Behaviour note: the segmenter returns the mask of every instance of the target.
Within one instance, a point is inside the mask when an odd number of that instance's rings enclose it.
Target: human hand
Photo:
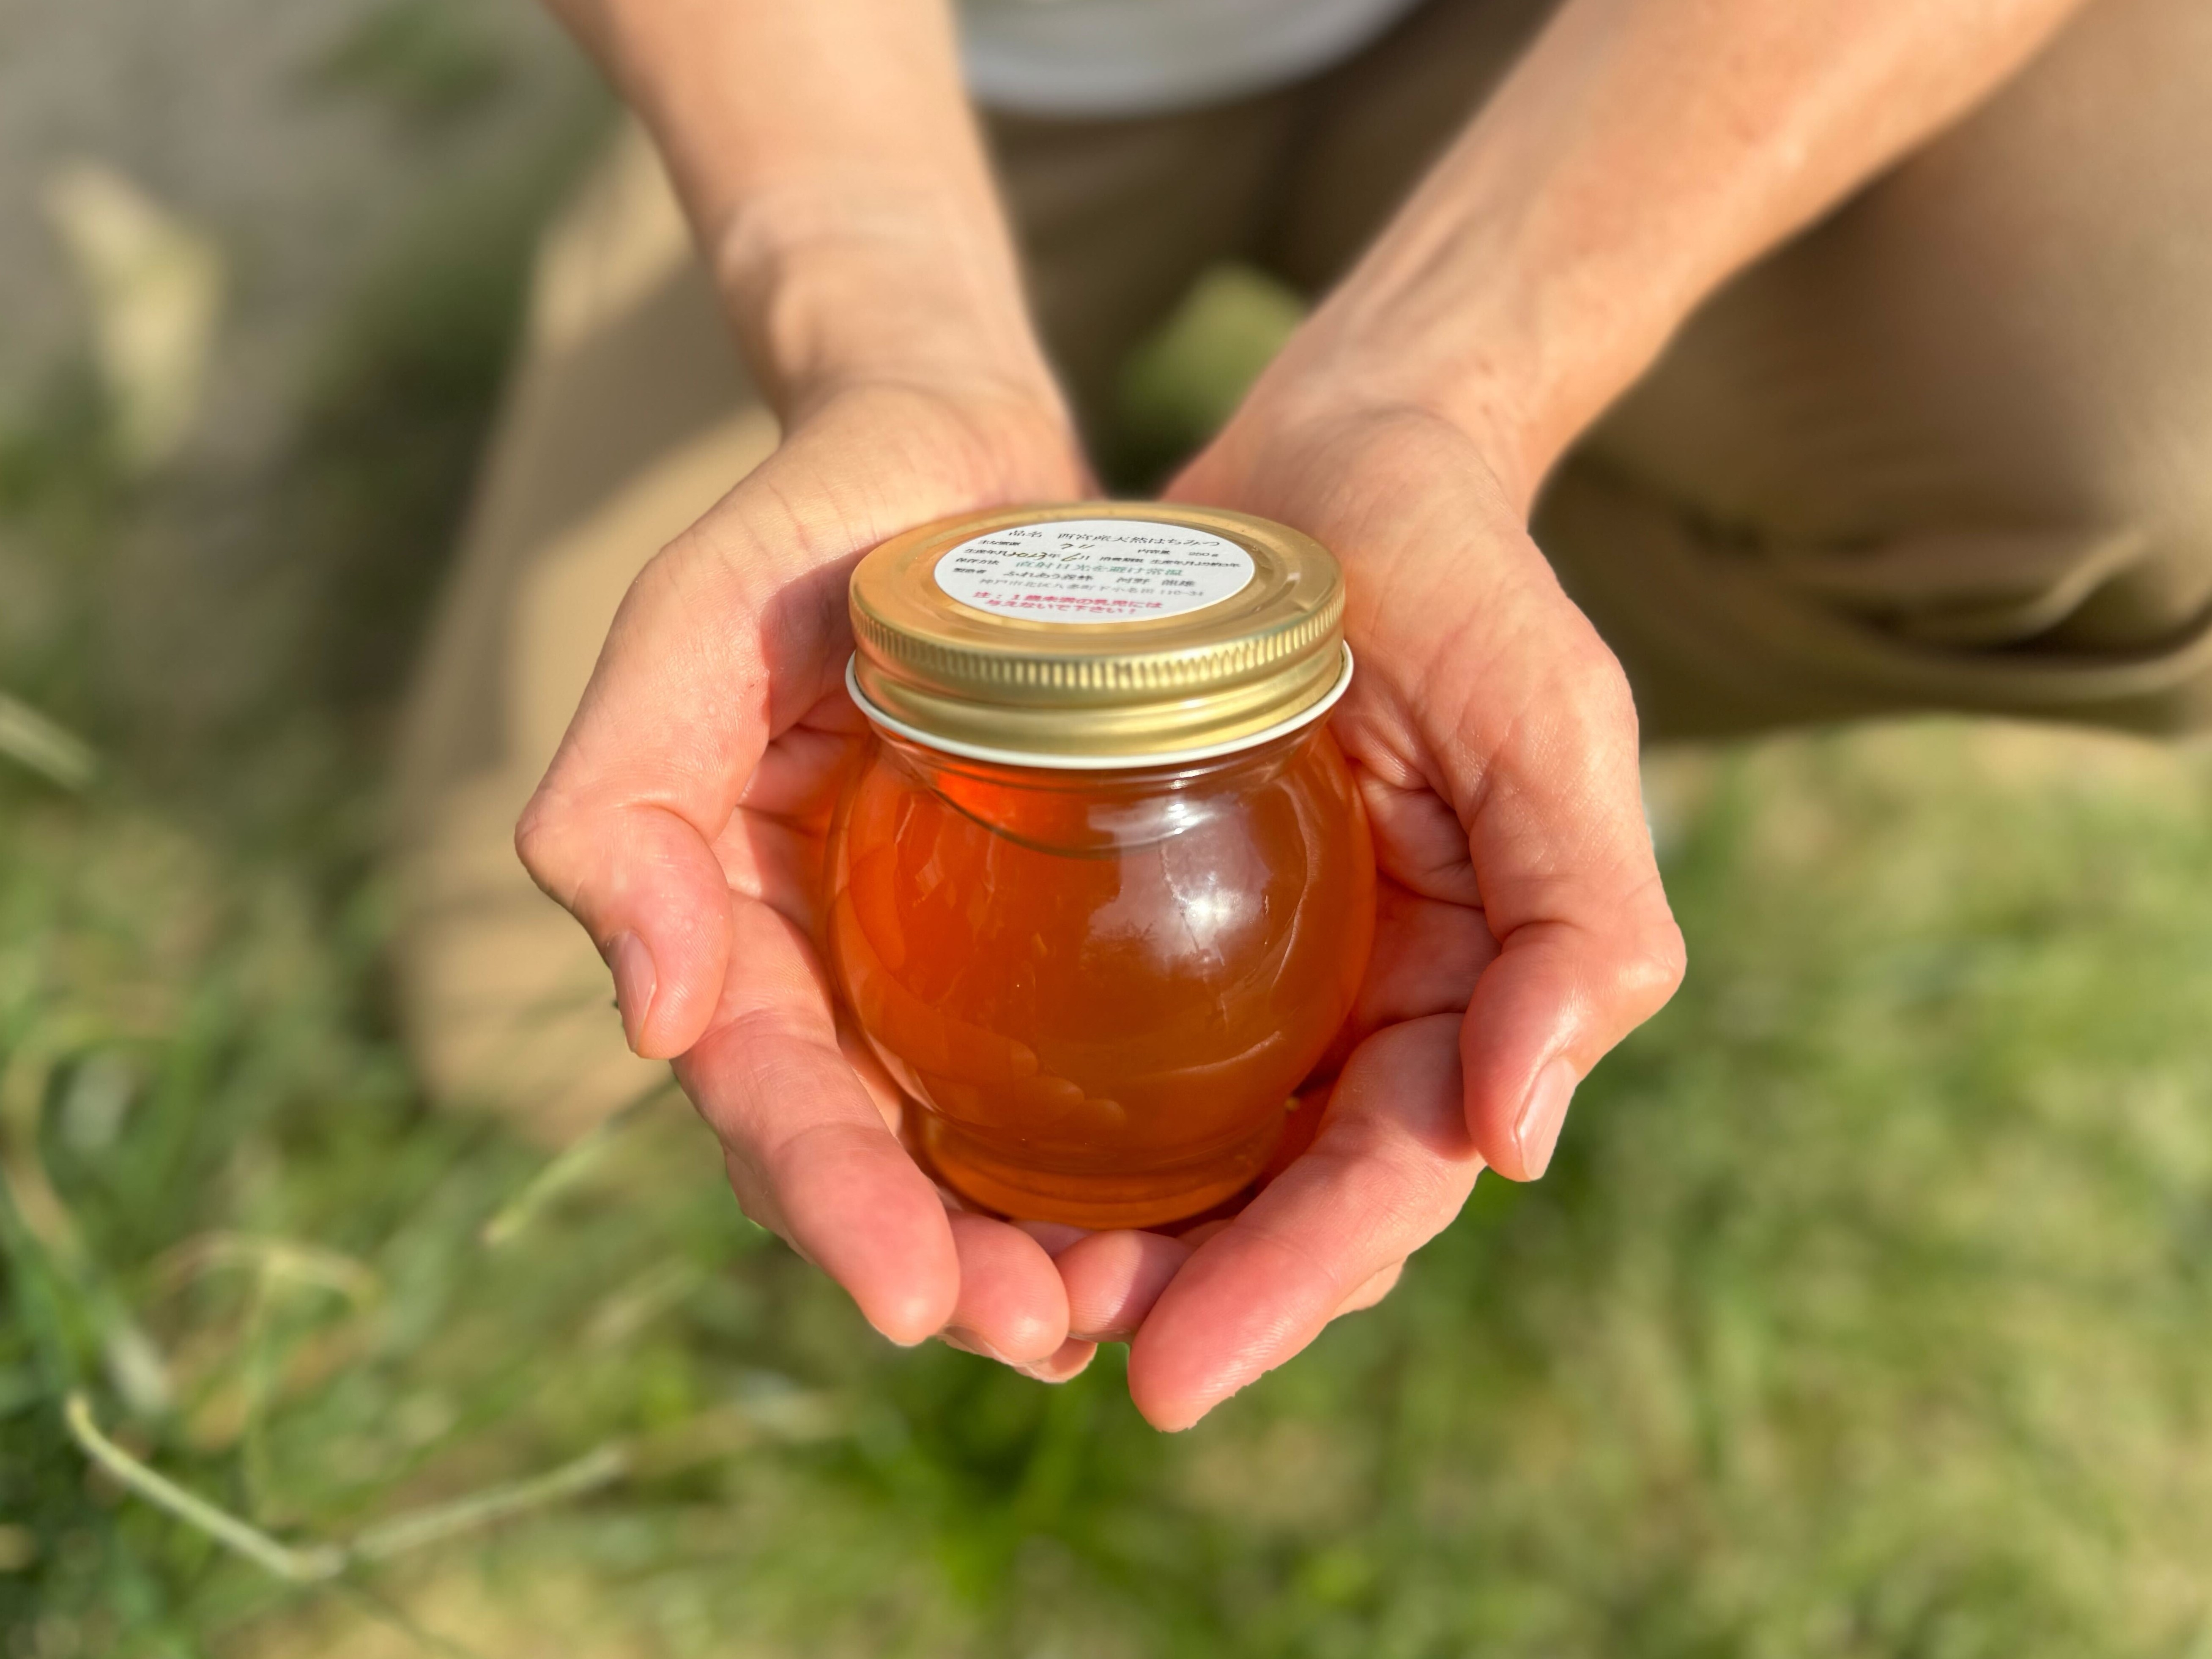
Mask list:
[[[574,722],[517,830],[518,851],[538,883],[578,916],[610,963],[629,1041],[641,1055],[675,1058],[678,1077],[722,1142],[730,1180],[747,1212],[840,1281],[878,1330],[903,1344],[936,1334],[1053,1379],[1082,1368],[1091,1345],[1069,1342],[1063,1286],[1043,1249],[1020,1230],[976,1214],[952,1213],[895,1137],[897,1092],[857,1044],[842,1045],[826,977],[811,944],[822,846],[836,788],[863,731],[841,678],[850,648],[846,583],[855,559],[890,535],[933,519],[1012,501],[1078,498],[1086,493],[1082,461],[1055,399],[993,386],[945,391],[862,383],[809,404],[775,453],[644,568],[624,600]]]
[[[1169,495],[1249,511],[1307,531],[1345,563],[1357,678],[1333,720],[1370,813],[1379,868],[1377,941],[1314,1142],[1236,1217],[1176,1239],[1152,1233],[1040,1234],[1055,1245],[1077,1334],[1098,1340],[1133,1336],[1128,1385],[1139,1408],[1158,1427],[1178,1429],[1304,1346],[1332,1319],[1387,1294],[1407,1256],[1455,1217],[1485,1165],[1518,1181],[1543,1173],[1576,1085],[1610,1048],[1668,1000],[1683,973],[1683,946],[1662,892],[1640,802],[1636,714],[1619,665],[1555,580],[1478,441],[1456,423],[1412,407],[1290,409],[1263,387]]]

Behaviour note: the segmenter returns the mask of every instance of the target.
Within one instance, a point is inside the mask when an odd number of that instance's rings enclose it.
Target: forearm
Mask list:
[[[1649,364],[1689,310],[1732,273],[1835,204],[1854,186],[1970,107],[2025,62],[2081,0],[1571,0],[1310,326],[1333,387],[1433,410],[1483,434],[1504,485],[1523,506],[1563,447]]]
[[[1049,399],[1051,380],[1028,331],[1017,264],[957,70],[950,13],[943,0],[549,0],[653,132],[715,275],[752,368],[787,418],[856,381],[886,380],[1004,388]]]

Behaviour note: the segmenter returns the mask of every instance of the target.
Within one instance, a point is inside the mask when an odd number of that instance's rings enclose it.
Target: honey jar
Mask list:
[[[874,740],[842,793],[829,840],[823,951],[848,1012],[913,1105],[907,1129],[919,1155],[943,1181],[982,1206],[1009,1216],[1105,1227],[1152,1225],[1203,1212],[1249,1186],[1276,1146],[1291,1097],[1348,1014],[1373,939],[1374,859],[1360,797],[1324,718],[1349,683],[1342,576],[1334,556],[1307,536],[1247,514],[1178,506],[1095,502],[999,511],[922,526],[878,546],[854,570],[849,603],[856,647],[847,683]]]

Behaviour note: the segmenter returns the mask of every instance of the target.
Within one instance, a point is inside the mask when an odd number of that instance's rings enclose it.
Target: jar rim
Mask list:
[[[844,677],[847,691],[861,714],[872,726],[909,744],[965,759],[1048,770],[1079,771],[1131,771],[1223,757],[1261,746],[1321,720],[1340,700],[1351,684],[1355,666],[1349,643],[1340,642],[1340,670],[1328,690],[1313,702],[1271,726],[1215,743],[1147,754],[1128,755],[1092,755],[1023,750],[975,744],[921,730],[884,712],[867,697],[856,672],[860,660],[858,652],[848,659]]]
[[[1324,697],[1340,675],[1346,592],[1342,570],[1330,551],[1298,530],[1237,511],[1182,503],[1090,501],[1005,507],[940,520],[890,537],[858,562],[848,585],[856,683],[872,707],[940,749],[954,744],[1030,757],[1060,756],[1105,768],[1214,748],[1274,729]]]

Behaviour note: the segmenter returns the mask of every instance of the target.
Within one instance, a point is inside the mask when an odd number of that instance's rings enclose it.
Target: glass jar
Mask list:
[[[1322,718],[1349,678],[1334,561],[1293,532],[1232,514],[1087,503],[928,527],[878,550],[855,574],[854,696],[875,728],[872,749],[843,789],[830,836],[823,946],[841,995],[872,1048],[912,1102],[910,1139],[939,1178],[982,1206],[1011,1216],[1100,1227],[1152,1225],[1206,1210],[1248,1186],[1274,1150],[1292,1093],[1348,1014],[1372,942],[1375,872],[1366,821],[1347,766]],[[928,647],[949,632],[972,659],[951,666]],[[1143,659],[1166,653],[1175,672],[1147,674]]]

